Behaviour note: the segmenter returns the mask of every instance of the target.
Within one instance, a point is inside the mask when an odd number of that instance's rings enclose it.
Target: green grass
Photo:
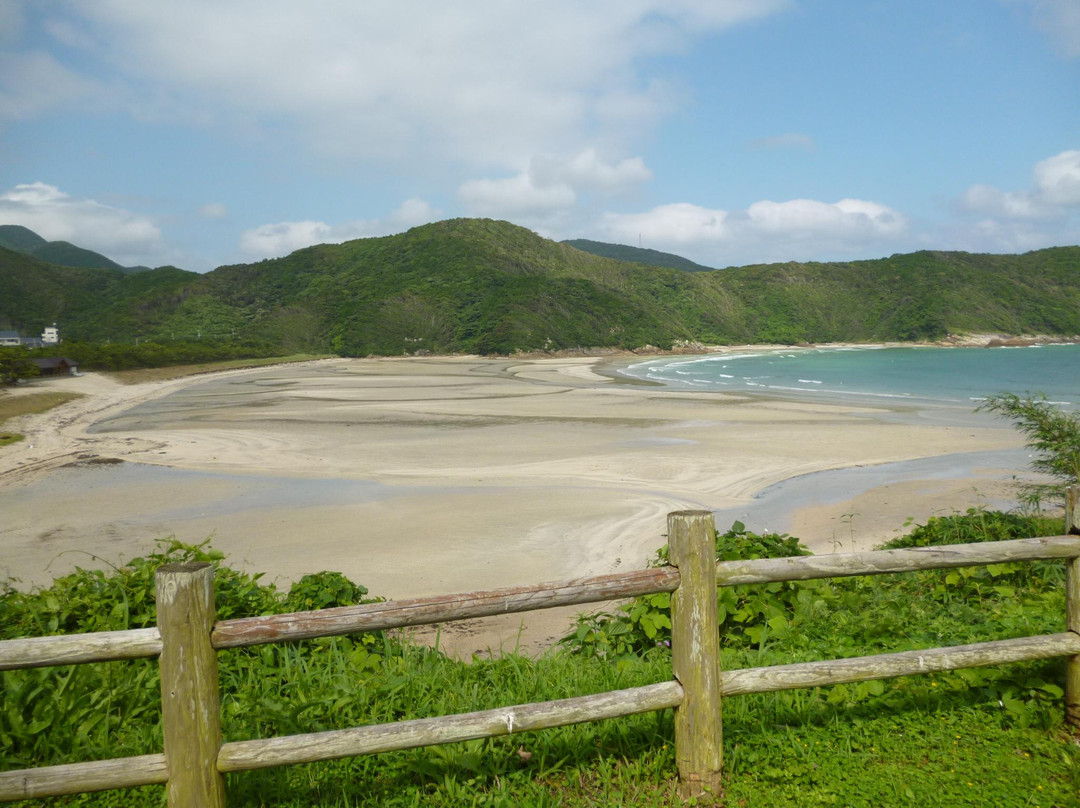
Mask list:
[[[44,392],[16,396],[0,393],[0,428],[7,421],[18,416],[41,413],[67,402],[82,397],[81,394],[64,392]],[[22,441],[25,437],[19,433],[0,430],[0,448]]]
[[[69,401],[82,397],[80,393],[60,392],[42,392],[23,395],[6,395],[0,392],[0,426],[9,419],[24,415],[42,413]]]
[[[725,787],[729,806],[1080,806],[1080,747],[1066,735],[1061,719],[1063,662],[1057,660],[728,699],[724,703]],[[473,711],[568,697],[663,681],[671,677],[670,654],[662,646],[606,658],[559,649],[535,661],[516,656],[463,663],[383,635],[362,635],[221,652],[222,726],[229,741]],[[671,710],[582,725],[415,750],[231,775],[227,779],[230,806],[664,806],[677,804]],[[848,656],[1059,631],[1063,624],[1062,564],[1044,563],[837,580],[771,593],[789,599],[784,623],[770,617],[765,632],[726,634],[721,650],[725,669]],[[144,660],[0,674],[0,769],[156,752],[161,750],[156,662]],[[215,559],[220,618],[352,602],[366,595],[339,576],[310,576],[285,593],[221,565],[219,555],[174,543],[158,555],[111,572],[81,571],[56,581],[47,591],[0,593],[0,637],[153,625],[152,570],[165,560]],[[927,524],[899,543],[993,540],[1031,531],[1058,533],[1061,525],[974,511]],[[151,787],[52,801],[50,805],[160,806],[164,789]]]

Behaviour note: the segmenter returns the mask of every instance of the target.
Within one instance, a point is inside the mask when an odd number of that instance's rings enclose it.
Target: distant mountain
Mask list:
[[[637,248],[625,245],[601,242],[584,239],[574,239],[561,242],[583,251],[596,255],[621,261],[661,267],[680,269],[688,272],[712,271],[714,268],[701,265],[677,255],[645,248]]]
[[[178,295],[199,275],[170,267],[132,274],[115,268],[67,267],[45,262],[27,254],[0,247],[0,322],[27,334],[40,333],[44,326],[57,323],[65,339],[99,340],[128,338],[144,333],[148,323],[157,321],[162,305],[170,310],[178,303]]]
[[[109,268],[126,272],[145,271],[145,267],[123,267],[105,256],[64,241],[49,242],[28,228],[17,225],[0,225],[0,246],[16,251],[59,266],[82,268]]]
[[[758,265],[697,272],[618,261],[549,240],[505,221],[457,219],[420,226],[399,235],[312,246],[278,259],[221,267],[203,276],[168,267],[131,275],[115,269],[62,268],[0,247],[0,320],[31,334],[44,323],[57,322],[68,340],[255,340],[279,345],[284,350],[320,350],[353,356],[416,353],[494,353],[610,346],[630,349],[695,341],[714,344],[932,340],[956,333],[1080,335],[1080,247],[1059,247],[1012,256],[925,251],[859,262]]]
[[[0,225],[0,245],[8,249],[27,254],[33,254],[34,250],[47,245],[48,241],[26,227],[15,225]]]

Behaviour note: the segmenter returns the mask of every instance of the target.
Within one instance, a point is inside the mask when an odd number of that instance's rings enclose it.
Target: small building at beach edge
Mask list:
[[[77,361],[66,357],[44,357],[42,358],[31,358],[29,361],[37,367],[41,376],[78,376],[79,374]]]

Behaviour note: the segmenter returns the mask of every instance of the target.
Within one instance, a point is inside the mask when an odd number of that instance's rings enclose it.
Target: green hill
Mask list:
[[[1067,335],[1080,334],[1080,247],[1060,247],[1014,256],[927,251],[862,262],[763,265],[693,272],[619,261],[544,239],[529,230],[501,221],[458,219],[421,226],[399,235],[309,247],[279,259],[221,267],[203,276],[168,267],[132,275],[117,270],[56,267],[9,251],[0,251],[0,318],[28,331],[56,320],[67,339],[250,339],[270,341],[292,351],[332,351],[347,355],[465,352],[496,353],[557,348],[668,346],[679,340],[712,343],[924,340],[959,332],[1037,333]]]
[[[66,241],[48,241],[26,227],[15,225],[0,225],[0,247],[29,255],[43,261],[65,267],[88,268],[108,268],[126,271],[143,271],[144,267],[125,268],[100,253],[79,247]]]
[[[0,245],[10,250],[32,255],[34,250],[48,244],[47,240],[25,227],[18,225],[0,225]]]
[[[121,266],[104,256],[95,252],[78,247],[66,241],[54,241],[34,250],[32,255],[42,261],[68,267],[85,267],[89,268],[98,267],[122,270]]]
[[[601,242],[584,239],[574,239],[561,242],[577,249],[597,255],[625,262],[642,264],[650,266],[673,268],[691,272],[712,271],[713,268],[698,264],[678,255],[645,248],[637,248],[625,245]]]
[[[114,268],[89,268],[57,266],[27,255],[0,247],[0,320],[25,333],[39,333],[44,325],[59,324],[65,339],[92,340],[125,340],[139,335],[159,318],[161,308],[173,309],[187,286],[199,278],[197,274],[169,267],[133,274]]]

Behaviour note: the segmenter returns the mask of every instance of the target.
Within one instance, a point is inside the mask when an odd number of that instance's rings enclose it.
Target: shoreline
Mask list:
[[[661,388],[622,382],[605,374],[611,362],[642,357],[576,357],[538,359],[461,357],[323,360],[127,386],[95,375],[44,382],[41,389],[78,389],[88,396],[12,425],[28,438],[0,452],[0,509],[10,516],[0,533],[1,571],[32,585],[52,578],[95,555],[109,562],[144,554],[155,536],[170,535],[192,544],[210,537],[231,563],[285,582],[322,569],[337,569],[381,596],[404,598],[558,580],[640,566],[664,543],[665,514],[683,508],[725,509],[745,506],[767,487],[811,473],[1023,446],[1008,425],[890,422],[894,408]],[[579,608],[444,627],[441,640],[457,656],[519,643],[523,651],[538,652],[564,633]],[[931,492],[903,484],[904,517],[926,518],[947,498],[958,511],[980,501],[971,484],[996,485],[1016,469],[987,469],[963,478],[933,479]],[[867,516],[844,541],[859,549],[877,544],[899,526],[886,507],[902,489],[875,488],[852,497]],[[847,510],[844,503],[792,517],[813,534],[797,534],[816,552],[830,552]],[[133,461],[121,466],[63,467],[110,459]]]

